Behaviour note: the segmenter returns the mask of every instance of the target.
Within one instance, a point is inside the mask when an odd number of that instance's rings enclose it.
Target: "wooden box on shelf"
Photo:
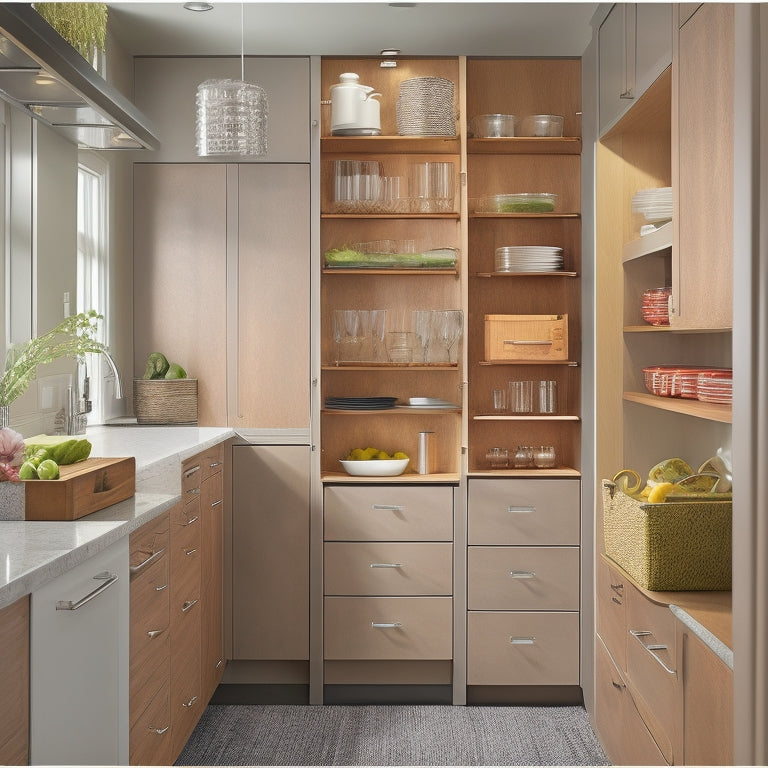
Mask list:
[[[566,360],[568,356],[568,314],[561,315],[485,315],[485,356],[487,361],[528,360]]]

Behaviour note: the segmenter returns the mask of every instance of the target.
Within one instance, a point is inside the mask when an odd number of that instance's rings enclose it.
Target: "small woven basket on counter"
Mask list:
[[[641,502],[623,493],[610,480],[603,480],[603,525],[606,554],[627,572],[641,587],[653,591],[731,590],[731,541],[732,501],[703,501],[667,502],[654,504]]]
[[[133,403],[135,415],[139,424],[165,424],[196,423],[198,418],[198,379],[133,379]]]

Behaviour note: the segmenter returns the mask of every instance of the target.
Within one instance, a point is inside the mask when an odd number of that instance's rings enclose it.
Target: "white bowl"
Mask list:
[[[340,460],[340,462],[347,473],[354,476],[396,476],[401,474],[405,471],[410,459],[385,459],[375,460]]]

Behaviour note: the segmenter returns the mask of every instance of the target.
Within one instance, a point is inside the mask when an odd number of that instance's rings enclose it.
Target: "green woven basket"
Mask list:
[[[603,525],[606,555],[618,564],[644,588],[653,591],[731,590],[732,503],[728,501],[673,502],[653,504],[640,502],[618,490],[612,481],[603,480]]]

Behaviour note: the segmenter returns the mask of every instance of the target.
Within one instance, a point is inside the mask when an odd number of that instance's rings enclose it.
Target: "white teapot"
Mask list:
[[[381,131],[380,122],[380,103],[374,98],[382,95],[374,91],[372,87],[359,84],[359,76],[355,73],[342,73],[340,77],[340,82],[331,86],[331,133],[335,135],[380,135]]]

